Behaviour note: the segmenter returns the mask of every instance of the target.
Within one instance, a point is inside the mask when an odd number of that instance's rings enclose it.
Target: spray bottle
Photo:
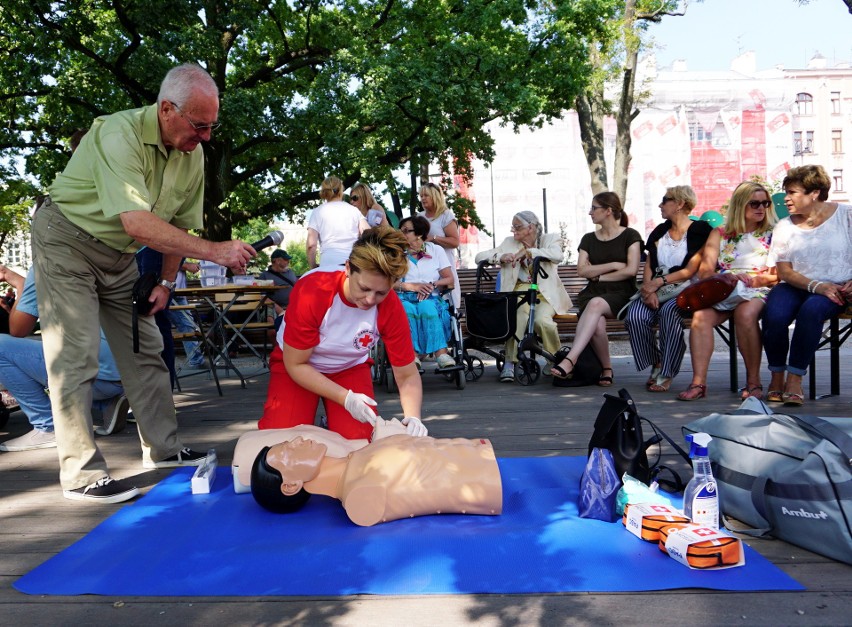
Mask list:
[[[684,490],[684,515],[694,523],[715,529],[719,529],[719,505],[717,487],[712,471],[708,453],[708,445],[712,439],[707,433],[686,434],[686,440],[691,444],[690,457],[693,461],[694,474]]]

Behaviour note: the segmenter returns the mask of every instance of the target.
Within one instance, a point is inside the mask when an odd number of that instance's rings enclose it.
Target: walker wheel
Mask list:
[[[539,364],[535,359],[520,359],[517,364],[515,370],[516,379],[520,385],[525,386],[534,384],[539,378],[541,371]]]
[[[468,381],[477,381],[484,373],[484,362],[478,357],[468,357],[466,360],[465,376]]]

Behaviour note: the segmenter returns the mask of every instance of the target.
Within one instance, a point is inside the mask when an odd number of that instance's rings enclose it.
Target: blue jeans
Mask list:
[[[50,399],[46,391],[48,377],[45,362],[42,342],[38,340],[0,335],[0,384],[4,385],[15,398],[34,429],[51,432],[54,430]],[[111,399],[124,393],[120,383],[96,379],[92,387],[93,407],[100,409]]]
[[[764,349],[767,356],[769,371],[774,372],[787,372],[801,376],[806,374],[808,366],[812,361],[821,337],[824,322],[841,311],[843,307],[834,303],[824,296],[810,293],[785,283],[779,283],[769,294],[763,316],[762,334]],[[789,335],[789,325],[795,321],[795,328],[790,342]]]

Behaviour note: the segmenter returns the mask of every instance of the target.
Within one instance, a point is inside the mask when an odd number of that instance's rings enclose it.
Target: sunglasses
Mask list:
[[[400,231],[404,234],[414,233],[414,229],[406,229],[404,228]]]
[[[758,201],[752,200],[747,203],[748,207],[752,209],[756,209],[761,208],[768,209],[772,204],[770,200]]]
[[[350,197],[350,201],[353,202],[357,202],[359,201],[361,197],[357,195],[351,195]]]
[[[665,196],[662,198],[662,202],[664,203],[668,202],[676,200],[674,199],[676,198]]]

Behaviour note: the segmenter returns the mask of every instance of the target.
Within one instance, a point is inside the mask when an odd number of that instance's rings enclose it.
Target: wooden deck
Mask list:
[[[314,598],[273,597],[253,598],[48,597],[23,595],[12,588],[13,581],[82,537],[121,506],[101,506],[64,500],[58,486],[55,448],[19,453],[0,453],[0,540],[0,614],[4,625],[90,624],[117,625],[182,624],[237,625],[537,625],[628,624],[847,625],[852,623],[852,568],[779,541],[760,540],[748,542],[808,589],[800,593],[732,593],[696,590],[641,593],[518,595],[486,595]],[[597,387],[556,389],[547,378],[530,387],[498,383],[494,366],[488,366],[484,377],[461,391],[427,368],[424,378],[424,421],[436,437],[489,437],[500,456],[583,455],[604,390]],[[250,380],[244,391],[236,379],[224,379],[224,397],[218,398],[213,383],[199,376],[184,382],[184,393],[176,395],[183,441],[199,449],[216,446],[222,464],[228,463],[238,435],[255,427],[266,394],[266,375]],[[616,387],[627,387],[643,413],[676,437],[681,425],[709,413],[734,409],[739,401],[728,389],[727,354],[719,353],[711,364],[708,399],[691,403],[677,402],[674,393],[688,385],[689,355],[669,394],[648,394],[642,384],[646,375],[634,372],[631,356],[614,357]],[[144,492],[167,475],[169,471],[143,471],[136,427],[130,424],[124,432],[98,440],[116,478],[131,477]],[[846,386],[840,396],[807,402],[803,413],[852,417],[852,395]],[[23,434],[28,428],[24,415],[14,413],[1,439]],[[399,414],[398,397],[378,391],[381,411],[387,417]],[[827,393],[828,356],[820,353],[818,361],[822,393]],[[841,380],[849,380],[851,351],[843,351]],[[174,568],[181,568],[180,555],[174,555]]]

